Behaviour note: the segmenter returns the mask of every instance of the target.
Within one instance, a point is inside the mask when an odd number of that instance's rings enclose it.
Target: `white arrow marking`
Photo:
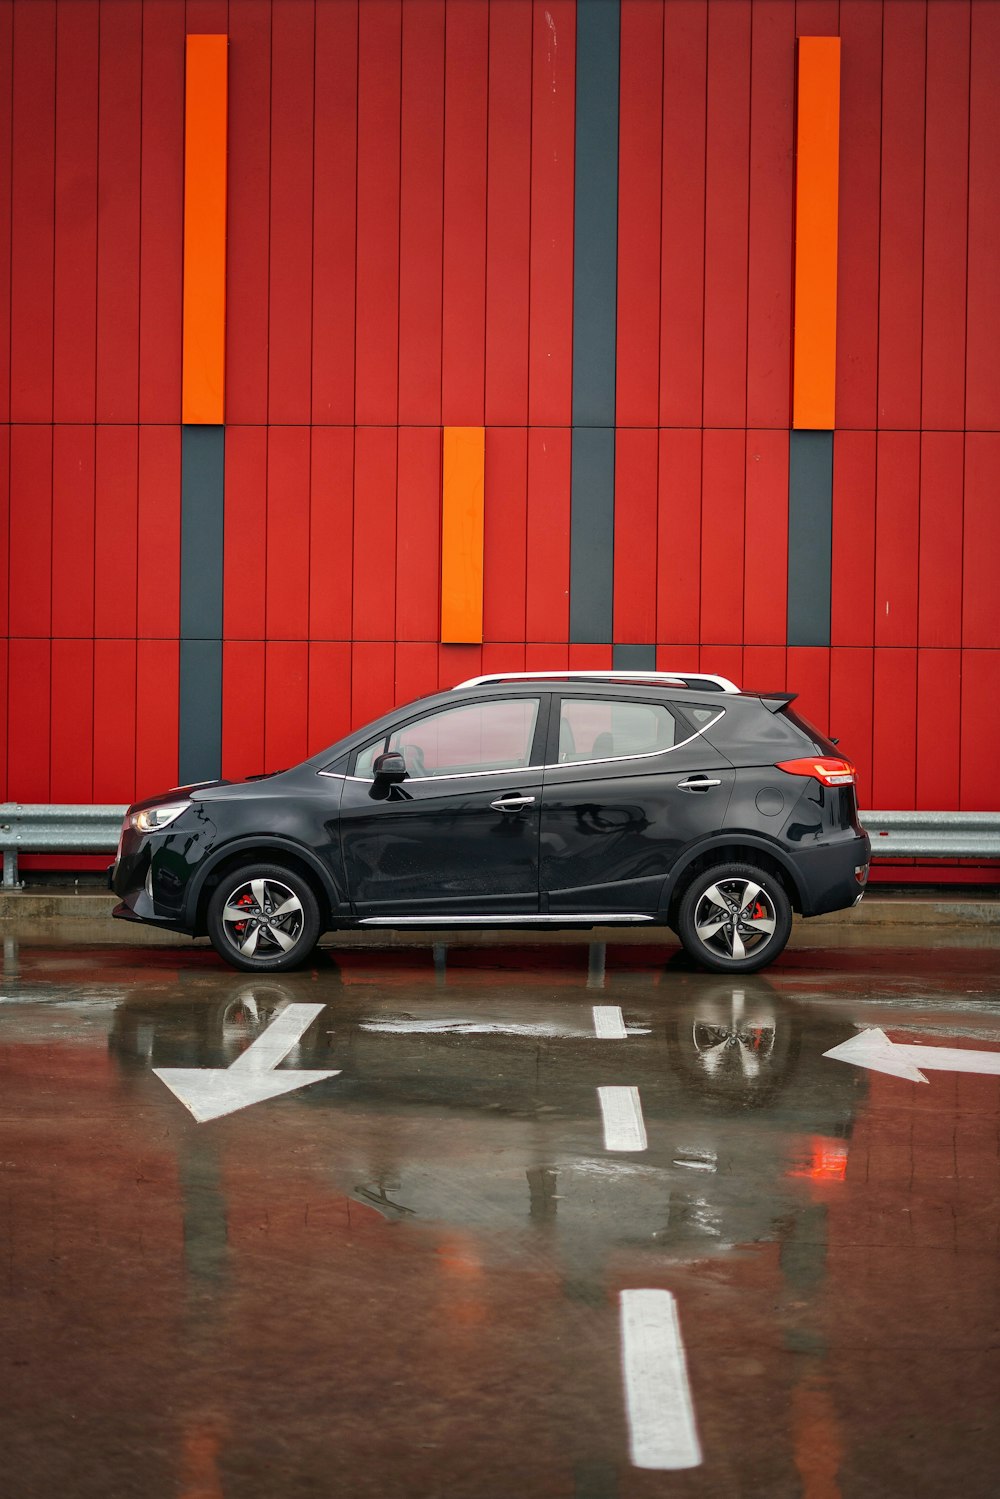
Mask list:
[[[700,1466],[702,1458],[675,1300],[670,1292],[654,1289],[633,1289],[620,1292],[621,1353],[632,1464],[642,1469],[677,1470]]]
[[[863,1030],[845,1042],[825,1052],[825,1056],[917,1082],[928,1082],[921,1069],[1000,1075],[1000,1051],[971,1050],[927,1045],[909,1045],[893,1043],[879,1027]]]
[[[275,1071],[325,1006],[321,1004],[293,1004],[287,1007],[229,1068],[211,1069],[153,1068],[154,1072],[189,1110],[199,1123],[208,1121],[337,1075],[340,1071]]]
[[[592,1006],[595,1035],[601,1039],[626,1039],[627,1033],[623,1018],[621,1008],[617,1006]]]
[[[599,1100],[603,1122],[605,1148],[610,1151],[644,1151],[647,1147],[647,1139],[638,1087],[598,1087]]]

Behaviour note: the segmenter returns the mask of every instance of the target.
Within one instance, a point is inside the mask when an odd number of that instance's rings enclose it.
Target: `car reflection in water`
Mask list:
[[[396,1223],[444,1223],[488,1234],[499,1252],[542,1230],[570,1276],[589,1278],[615,1249],[652,1250],[689,1260],[770,1239],[816,1187],[808,1162],[846,1160],[854,1112],[867,1084],[859,1070],[824,1065],[821,1053],[842,1037],[843,1025],[817,1018],[758,974],[735,980],[668,967],[667,972],[618,974],[604,993],[587,992],[577,974],[553,986],[541,975],[453,972],[443,992],[425,971],[366,971],[364,983],[342,982],[334,966],[308,989],[235,977],[222,1001],[182,1009],[147,1007],[131,996],[118,1012],[111,1043],[124,1064],[140,1055],[144,1066],[227,1066],[290,1001],[328,999],[328,1007],[284,1065],[342,1069],[339,1077],[242,1116],[245,1128],[279,1127],[283,1111],[309,1111],[309,1129],[333,1189]],[[646,1152],[618,1154],[604,1149],[596,1088],[638,1087],[649,1143]],[[630,1033],[625,1041],[598,1040],[594,1034],[593,1001],[620,1004]]]

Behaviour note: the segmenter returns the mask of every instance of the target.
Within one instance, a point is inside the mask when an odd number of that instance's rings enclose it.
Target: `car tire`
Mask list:
[[[244,865],[227,873],[219,882],[209,902],[207,917],[208,934],[216,953],[234,968],[254,972],[284,971],[304,964],[315,950],[321,931],[319,903],[310,883],[298,873],[281,865],[261,862]]]
[[[688,886],[678,908],[677,931],[686,952],[702,966],[715,972],[750,973],[764,967],[781,954],[790,935],[792,914],[789,899],[778,877],[751,864],[727,863],[702,872]]]

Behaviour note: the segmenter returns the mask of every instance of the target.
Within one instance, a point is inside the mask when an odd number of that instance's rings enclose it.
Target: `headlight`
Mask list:
[[[192,804],[185,800],[177,803],[164,804],[144,809],[136,813],[132,813],[129,818],[132,827],[143,834],[162,829],[171,823]]]

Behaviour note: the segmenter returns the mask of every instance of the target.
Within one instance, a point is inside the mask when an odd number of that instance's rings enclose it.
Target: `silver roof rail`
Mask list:
[[[740,693],[741,689],[729,679],[717,675],[679,671],[611,670],[573,670],[558,669],[551,671],[511,672],[496,673],[474,677],[456,685],[455,690],[491,683],[536,679],[584,679],[657,682],[729,693]]]

